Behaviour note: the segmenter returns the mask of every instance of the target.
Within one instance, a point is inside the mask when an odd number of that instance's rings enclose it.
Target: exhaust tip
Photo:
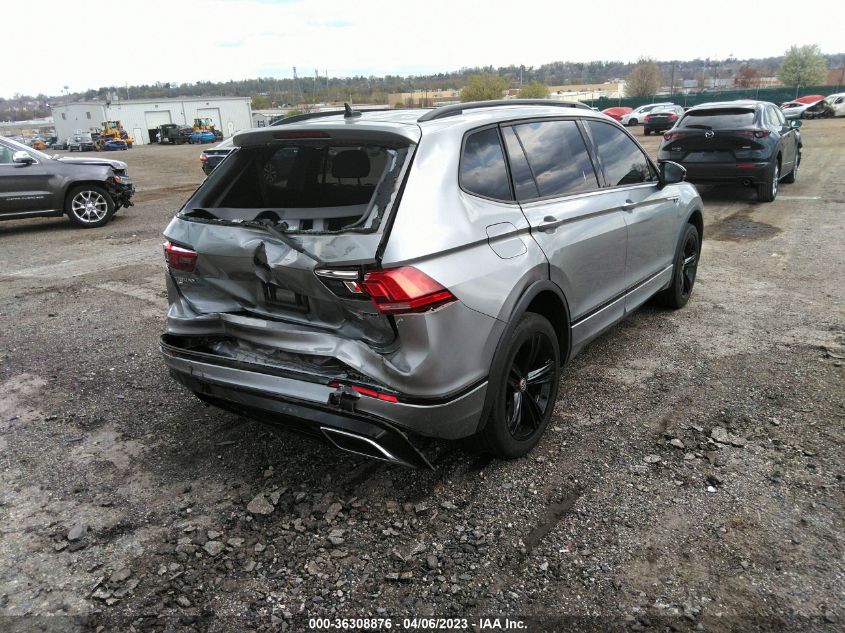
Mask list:
[[[376,441],[371,438],[346,431],[328,427],[321,427],[320,429],[324,436],[336,447],[342,450],[364,456],[403,465],[408,465],[405,461],[396,456]]]

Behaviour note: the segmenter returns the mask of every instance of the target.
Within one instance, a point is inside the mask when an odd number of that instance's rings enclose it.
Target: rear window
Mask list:
[[[753,125],[755,117],[755,110],[732,108],[712,109],[688,112],[680,122],[678,126],[682,127],[708,129],[730,129],[748,127]]]
[[[293,144],[240,148],[214,172],[185,210],[188,215],[200,218],[204,212],[211,217],[229,220],[269,221],[289,231],[336,232],[351,230],[371,231],[377,228],[399,184],[400,175],[407,158],[408,148],[389,147],[377,144],[339,144],[309,141]],[[191,211],[199,207],[204,211]]]

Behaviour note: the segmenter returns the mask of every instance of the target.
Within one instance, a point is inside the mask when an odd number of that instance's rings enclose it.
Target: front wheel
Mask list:
[[[77,226],[84,228],[93,228],[100,227],[106,224],[116,211],[114,202],[106,190],[94,185],[82,185],[72,189],[67,196],[66,212],[70,220]]]
[[[655,299],[658,304],[671,309],[679,309],[686,305],[692,293],[696,277],[698,264],[700,256],[701,241],[697,229],[692,224],[688,224],[683,234],[673,268],[672,282],[670,286],[656,295]]]
[[[631,126],[636,126],[638,123],[638,119],[634,118],[630,119],[629,118],[628,125]]]
[[[506,361],[501,375],[494,378],[488,387],[494,391],[491,395],[495,400],[488,420],[479,437],[482,448],[488,452],[500,457],[511,459],[525,455],[538,443],[551,417],[558,390],[561,368],[560,351],[556,333],[548,320],[539,314],[529,312],[523,315],[506,343]]]

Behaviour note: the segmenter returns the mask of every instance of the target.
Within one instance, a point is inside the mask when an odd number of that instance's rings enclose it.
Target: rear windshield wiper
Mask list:
[[[284,233],[288,229],[288,225],[285,221],[277,224],[268,219],[263,220],[239,220],[233,222],[240,225],[263,229],[294,250],[310,258],[318,264],[325,263],[320,258],[307,250],[297,241]]]
[[[275,223],[271,219],[251,220],[240,219],[232,220],[221,218],[202,208],[195,208],[181,213],[183,217],[195,218],[206,221],[238,226],[245,226],[251,228],[256,228],[267,232],[292,249],[310,258],[318,264],[326,263],[318,257],[307,250],[297,241],[293,238],[285,234],[288,227],[287,222]]]

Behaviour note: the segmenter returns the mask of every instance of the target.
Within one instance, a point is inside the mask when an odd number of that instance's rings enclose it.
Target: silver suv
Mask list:
[[[656,166],[622,125],[577,103],[505,101],[455,105],[432,109],[333,113],[292,117],[273,127],[246,131],[234,137],[235,150],[216,168],[167,227],[165,249],[170,308],[160,347],[172,375],[205,402],[261,421],[322,435],[341,449],[410,466],[430,465],[415,445],[416,435],[452,439],[476,436],[481,448],[508,459],[524,455],[538,442],[552,414],[562,368],[585,344],[652,297],[672,308],[685,306],[693,289],[702,238],[702,202],[694,186],[683,182],[684,168],[668,161]]]

